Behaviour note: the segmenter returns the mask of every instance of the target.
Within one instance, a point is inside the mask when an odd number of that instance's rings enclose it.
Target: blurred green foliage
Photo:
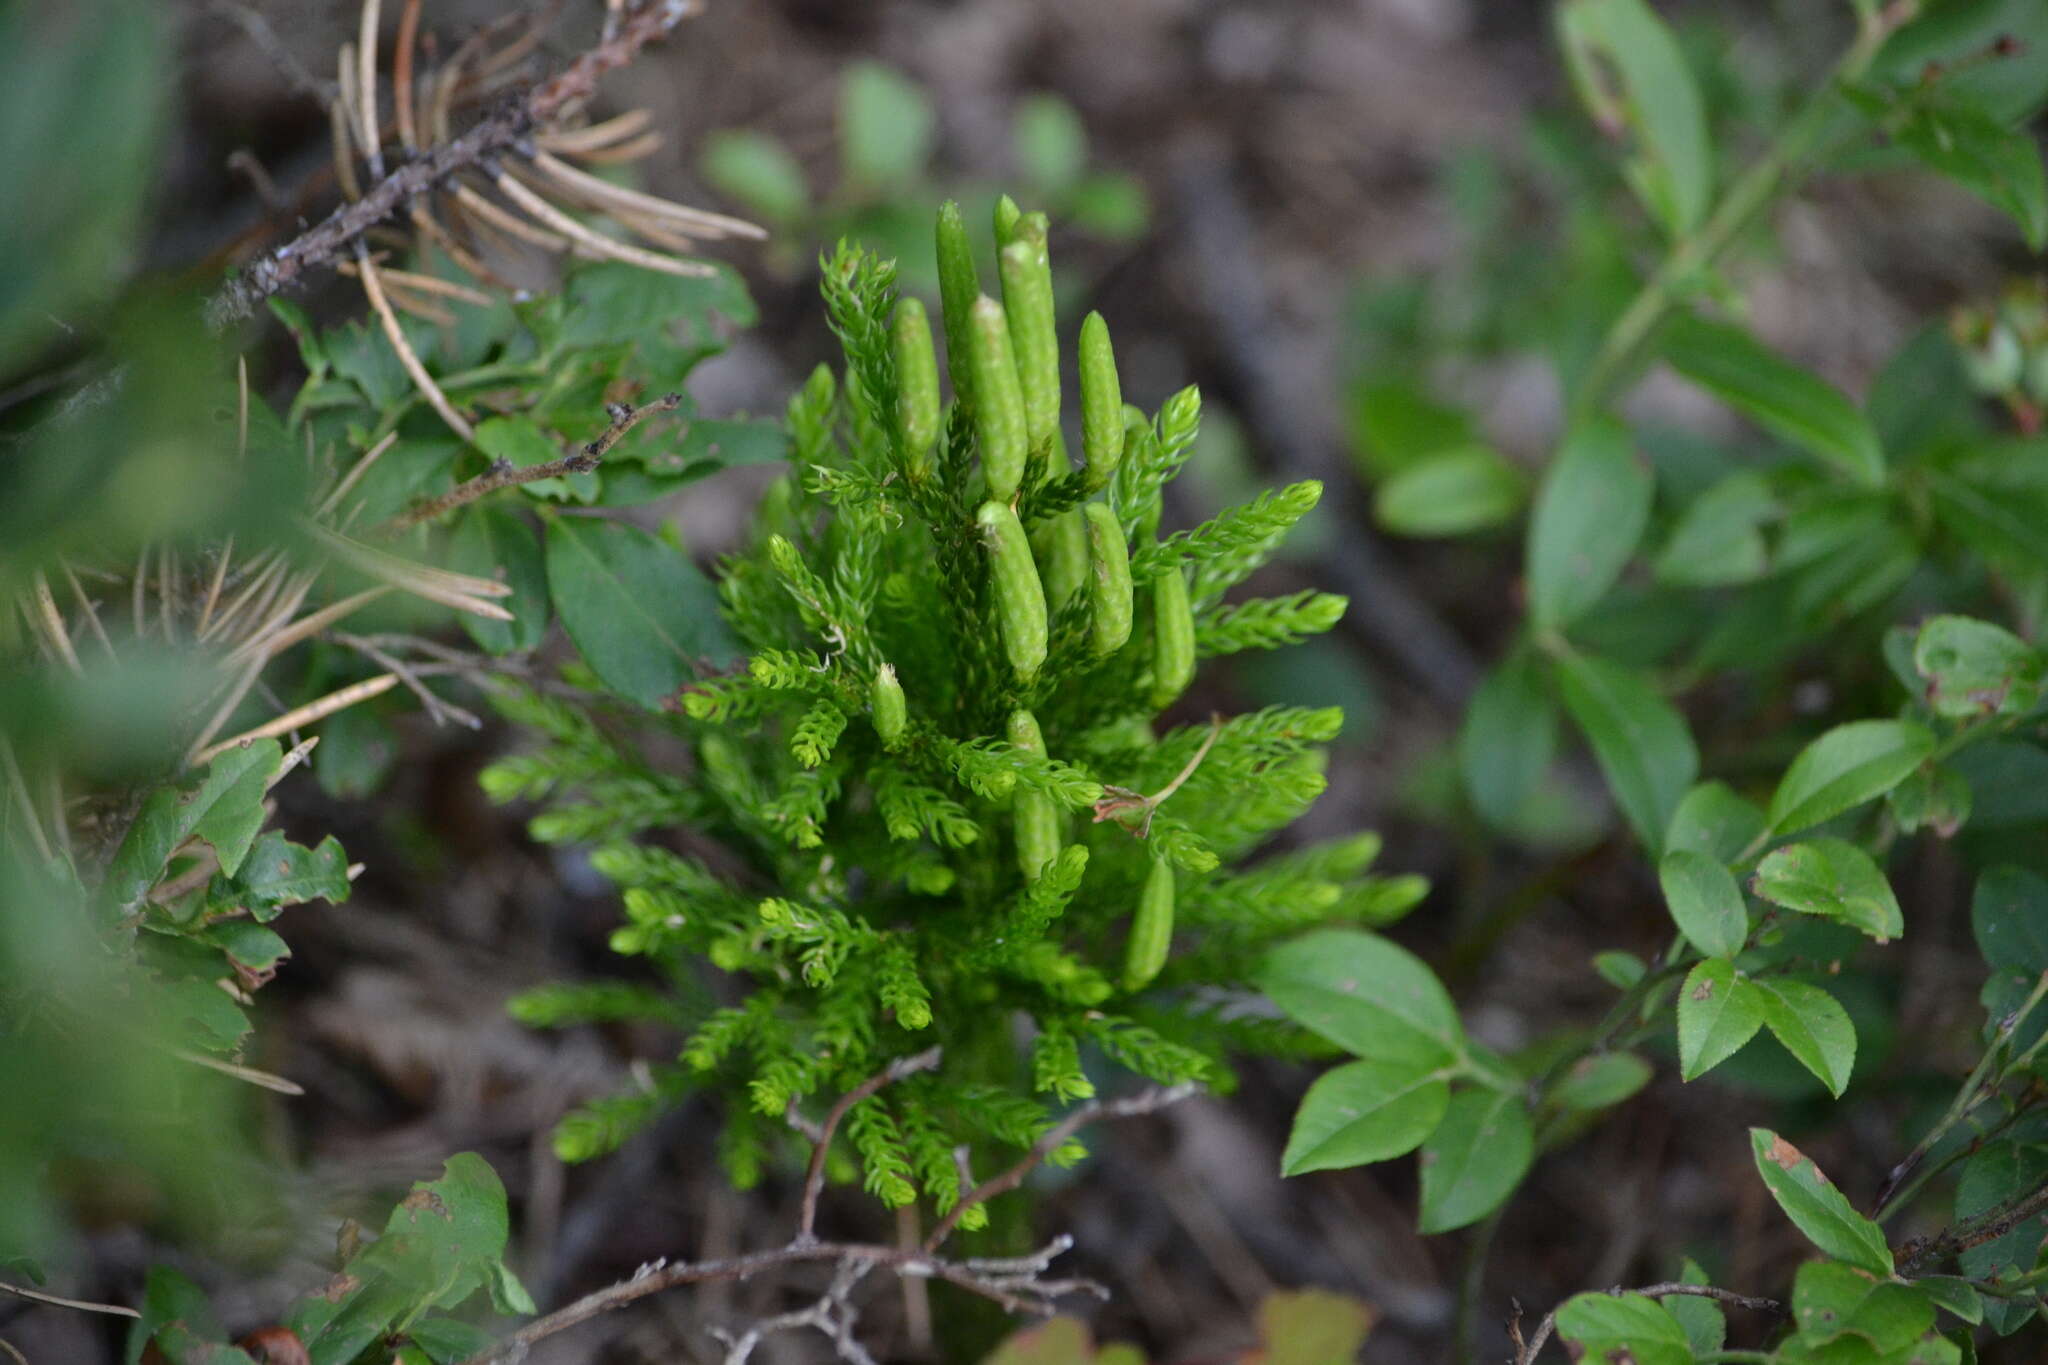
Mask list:
[[[929,295],[938,284],[929,228],[929,204],[944,198],[958,199],[969,222],[989,222],[998,194],[992,187],[939,179],[933,169],[940,130],[937,111],[929,94],[907,76],[882,64],[865,61],[850,63],[840,78],[837,111],[837,174],[829,190],[815,194],[803,163],[773,133],[747,128],[718,131],[707,138],[697,164],[702,178],[776,232],[769,258],[787,273],[807,266],[820,249],[841,238],[862,241],[897,262],[905,286]],[[1044,208],[1056,228],[1112,244],[1128,244],[1144,234],[1151,214],[1143,188],[1128,175],[1091,169],[1087,133],[1078,112],[1057,94],[1041,93],[1022,98],[1010,115],[1011,163],[1006,181],[1022,197]]]

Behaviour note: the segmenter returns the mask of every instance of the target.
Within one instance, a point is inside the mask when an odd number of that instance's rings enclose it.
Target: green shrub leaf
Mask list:
[[[1556,1325],[1559,1336],[1571,1345],[1573,1358],[1607,1361],[1631,1360],[1638,1365],[1689,1365],[1694,1358],[1691,1343],[1683,1326],[1662,1304],[1637,1293],[1582,1293],[1571,1298],[1558,1309]]]
[[[741,203],[750,214],[771,224],[787,224],[797,221],[809,210],[810,194],[801,166],[778,138],[759,130],[737,129],[714,132],[705,139],[698,166],[707,183]]]
[[[1699,784],[1688,791],[1673,814],[1665,838],[1666,848],[1694,850],[1722,863],[1735,863],[1766,829],[1765,815],[1755,804],[1737,794],[1724,783],[1714,781]]]
[[[1881,868],[1868,853],[1842,839],[1820,838],[1776,849],[1761,861],[1751,887],[1759,896],[1787,909],[1841,921],[1882,943],[1898,938],[1904,930],[1902,910]]]
[[[1559,8],[1559,23],[1570,72],[1597,120],[1605,123],[1619,113],[1634,136],[1638,150],[1628,167],[1633,188],[1674,238],[1695,229],[1710,206],[1714,185],[1714,157],[1704,101],[1676,36],[1645,0],[1573,0]],[[1610,70],[1619,78],[1620,91],[1609,92],[1604,75]]]
[[[1885,793],[1917,768],[1933,751],[1935,740],[1927,728],[1907,721],[1869,720],[1842,724],[1814,739],[1792,762],[1773,795],[1768,811],[1771,833],[1781,837],[1817,825]]]
[[[1457,740],[1458,765],[1467,791],[1481,816],[1495,826],[1508,827],[1518,818],[1551,761],[1556,748],[1557,710],[1536,660],[1525,650],[1510,656],[1483,680],[1470,701]]]
[[[1492,449],[1481,446],[1466,446],[1431,454],[1406,467],[1381,484],[1374,495],[1375,518],[1384,529],[1402,535],[1418,537],[1455,536],[1502,524],[1514,516],[1524,497],[1525,481],[1516,467]]]
[[[2037,705],[2042,695],[2044,669],[2048,669],[2048,659],[2014,634],[1989,623],[1957,615],[1935,616],[1922,626],[1914,642],[1913,665],[1926,684],[1923,695],[1928,706],[1938,715],[1961,718],[1990,714],[2021,715]]]
[[[1856,1036],[1850,1019],[1839,1003],[1823,989],[1806,982],[1783,978],[1772,978],[1750,982],[1762,1009],[1763,1021],[1787,1051],[1826,1085],[1831,1093],[1839,1098],[1851,1077],[1856,1049]]]
[[[1885,457],[1876,434],[1866,417],[1838,390],[1761,344],[1743,329],[1686,315],[1672,320],[1663,336],[1663,356],[1678,372],[1731,405],[1774,434],[1858,482],[1874,486],[1884,481]]]
[[[1659,880],[1674,922],[1694,947],[1707,957],[1732,957],[1740,951],[1748,935],[1748,915],[1740,887],[1724,863],[1691,849],[1671,849],[1659,864]]]
[[[1738,471],[1706,491],[1689,505],[1654,563],[1653,572],[1658,582],[1679,587],[1715,587],[1749,582],[1765,574],[1770,556],[1760,527],[1779,513],[1778,504],[1763,476],[1755,471]]]
[[[1679,990],[1677,1013],[1677,1029],[1682,1079],[1691,1081],[1711,1070],[1745,1045],[1764,1023],[1763,1005],[1751,983],[1726,958],[1702,961],[1689,974]]]
[[[1755,1163],[1766,1185],[1781,1208],[1806,1237],[1827,1254],[1880,1275],[1891,1275],[1895,1264],[1881,1228],[1856,1212],[1811,1159],[1773,1132],[1762,1128],[1750,1129]]]
[[[1649,1082],[1655,1072],[1649,1063],[1633,1053],[1609,1052],[1583,1057],[1569,1069],[1551,1090],[1549,1097],[1565,1109],[1587,1111],[1610,1107],[1631,1097]]]
[[[228,749],[215,757],[189,790],[167,785],[149,793],[111,860],[102,888],[109,906],[120,913],[131,913],[162,875],[173,853],[189,838],[198,837],[214,847],[222,872],[232,875],[240,866],[265,821],[263,803],[270,779],[282,763],[282,749],[275,739],[263,739]]]
[[[2035,974],[2048,970],[2048,879],[2031,870],[2008,864],[1992,866],[1980,875],[1973,892],[1971,913],[1974,936],[1985,961],[1993,968]]]
[[[1684,719],[1646,676],[1632,669],[1594,657],[1570,655],[1557,660],[1557,675],[1563,702],[1585,735],[1624,816],[1653,855],[1660,853],[1663,836],[1681,799],[1698,772],[1698,753]]]
[[[1566,438],[1537,495],[1530,525],[1526,569],[1531,619],[1538,631],[1560,630],[1582,616],[1607,593],[1634,552],[1647,523],[1653,491],[1651,470],[1638,454],[1626,428],[1602,418],[1579,425]]]
[[[682,551],[631,525],[566,517],[553,520],[546,534],[546,564],[550,591],[565,628],[597,675],[613,690],[651,708],[696,674],[698,661],[727,662],[735,653],[710,585]]]
[[[1927,1293],[1915,1285],[1900,1284],[1873,1276],[1869,1270],[1841,1262],[1821,1261],[1801,1265],[1794,1281],[1793,1314],[1802,1347],[1820,1348],[1847,1336],[1858,1338],[1882,1357],[1890,1357],[1912,1345],[1934,1326],[1934,1307]]]
[[[2038,252],[2048,243],[2048,178],[2044,178],[2041,149],[2027,126],[2009,127],[1978,106],[1956,100],[1914,99],[1904,119],[1887,125],[1893,139],[1925,164],[2010,215],[2020,227],[2029,247]]]
[[[506,582],[514,591],[499,603],[513,614],[511,622],[482,617],[466,612],[457,613],[458,620],[477,645],[495,656],[537,648],[545,635],[548,622],[548,583],[539,540],[525,522],[510,512],[485,503],[468,508],[451,537],[449,551],[450,566],[462,572]]]
[[[1475,1223],[1497,1207],[1519,1183],[1533,1160],[1535,1135],[1520,1092],[1473,1089],[1454,1094],[1437,1129],[1422,1146],[1419,1231],[1428,1234],[1443,1232]]]
[[[1449,1066],[1464,1054],[1464,1034],[1453,1004],[1435,975],[1419,958],[1382,937],[1361,930],[1327,929],[1306,935],[1272,951],[1255,982],[1290,1017],[1357,1056],[1421,1068]]]
[[[1295,1118],[1282,1161],[1282,1174],[1290,1176],[1321,1169],[1344,1168],[1390,1159],[1414,1150],[1435,1130],[1448,1104],[1450,1092],[1443,1070],[1423,1068],[1414,1063],[1360,1060],[1333,1069],[1312,1084]]]

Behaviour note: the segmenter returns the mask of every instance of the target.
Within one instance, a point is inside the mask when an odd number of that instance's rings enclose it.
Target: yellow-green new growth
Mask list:
[[[1019,683],[1030,683],[1046,659],[1049,630],[1043,587],[1024,531],[1013,509],[1005,502],[992,499],[982,504],[976,518],[989,558],[998,619],[1007,657]]]
[[[1126,992],[1140,991],[1154,980],[1167,961],[1174,927],[1176,889],[1173,867],[1166,859],[1155,857],[1151,864],[1127,938],[1122,984]]]
[[[1134,592],[1125,537],[1117,515],[1103,503],[1087,503],[1080,509],[1086,523],[1090,564],[1090,605],[1092,646],[1095,654],[1103,658],[1119,650],[1128,640],[1133,626]]]
[[[1020,487],[1029,450],[1026,416],[1004,305],[984,294],[973,301],[969,318],[969,348],[974,376],[975,420],[984,474],[991,497],[1007,502],[1015,497]]]
[[[1080,508],[1070,508],[1041,522],[1032,535],[1033,547],[1049,609],[1056,614],[1074,594],[1087,586],[1090,570],[1090,553],[1087,527]]]
[[[1118,372],[1107,325],[1099,312],[1092,312],[1084,319],[1079,336],[1079,372],[1083,453],[1091,489],[1106,487],[1121,459],[1124,445],[1124,413]]]
[[[903,297],[896,308],[890,333],[899,387],[895,415],[906,478],[922,483],[930,474],[932,449],[939,433],[941,404],[936,355],[926,309],[916,297]]]
[[[1179,697],[1192,680],[1195,664],[1195,639],[1194,624],[1186,578],[1178,566],[1168,566],[1160,570],[1153,579],[1153,682],[1151,701],[1155,707],[1163,708]]]
[[[870,689],[870,707],[872,723],[884,746],[893,748],[903,735],[907,726],[907,705],[905,695],[893,666],[885,662],[878,670]]]
[[[1046,449],[1058,430],[1060,403],[1059,357],[1054,297],[1047,245],[1047,222],[1042,212],[1023,215],[998,260],[1003,299],[1024,407],[1027,440],[1031,450]]]
[[[980,291],[971,245],[957,202],[948,200],[940,209],[937,220],[935,243],[947,353],[947,364],[956,398],[964,407],[972,408],[972,364],[968,342],[971,308]]]
[[[1020,790],[1012,799],[1013,824],[1020,872],[1027,883],[1034,881],[1059,853],[1061,847],[1060,810],[1050,797],[1036,791]],[[1028,709],[1018,708],[1008,719],[1007,736],[1011,744],[1023,751],[1043,755],[1045,751],[1042,733],[1034,715]]]

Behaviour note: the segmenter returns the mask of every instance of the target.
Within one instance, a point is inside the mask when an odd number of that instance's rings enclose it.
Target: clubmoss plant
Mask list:
[[[658,747],[570,702],[523,693],[505,708],[546,742],[487,771],[494,796],[548,798],[533,828],[542,840],[598,843],[593,864],[623,889],[626,920],[611,942],[678,983],[673,997],[609,985],[550,987],[517,1006],[534,1023],[651,1014],[685,1022],[689,1041],[647,1090],[574,1114],[556,1136],[567,1158],[609,1149],[684,1090],[713,1081],[732,1094],[725,1150],[736,1178],[752,1179],[792,1105],[837,1094],[900,1056],[942,1043],[945,1063],[859,1103],[843,1127],[870,1190],[893,1206],[926,1196],[943,1212],[962,1190],[961,1144],[977,1164],[1037,1137],[1059,1104],[1089,1095],[1117,1067],[1162,1082],[1227,1083],[1232,1052],[1315,1050],[1309,1034],[1252,1008],[1248,977],[1271,942],[1313,925],[1387,922],[1420,898],[1418,879],[1368,877],[1380,841],[1366,834],[1248,862],[1324,790],[1322,751],[1342,723],[1336,708],[1162,715],[1190,686],[1197,658],[1283,645],[1336,624],[1345,601],[1320,592],[1225,604],[1318,500],[1316,483],[1289,486],[1162,539],[1161,492],[1191,451],[1200,397],[1186,388],[1150,417],[1122,402],[1107,325],[1092,314],[1080,330],[1081,467],[1071,466],[1060,432],[1058,344],[1039,215],[1012,221],[999,299],[980,293],[950,204],[939,220],[952,403],[943,407],[924,306],[897,294],[893,264],[844,243],[824,262],[823,295],[846,362],[814,373],[787,409],[793,469],[763,500],[747,549],[721,566],[723,616],[749,657],[744,666],[688,685],[661,715]],[[727,974],[722,1008],[694,1008],[706,963]]]

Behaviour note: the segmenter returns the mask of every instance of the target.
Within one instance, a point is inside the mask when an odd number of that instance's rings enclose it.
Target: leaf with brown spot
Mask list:
[[[1783,1211],[1816,1246],[1833,1257],[1883,1276],[1893,1274],[1895,1260],[1879,1226],[1857,1213],[1812,1160],[1773,1131],[1753,1127],[1751,1133],[1755,1162],[1764,1182]]]

